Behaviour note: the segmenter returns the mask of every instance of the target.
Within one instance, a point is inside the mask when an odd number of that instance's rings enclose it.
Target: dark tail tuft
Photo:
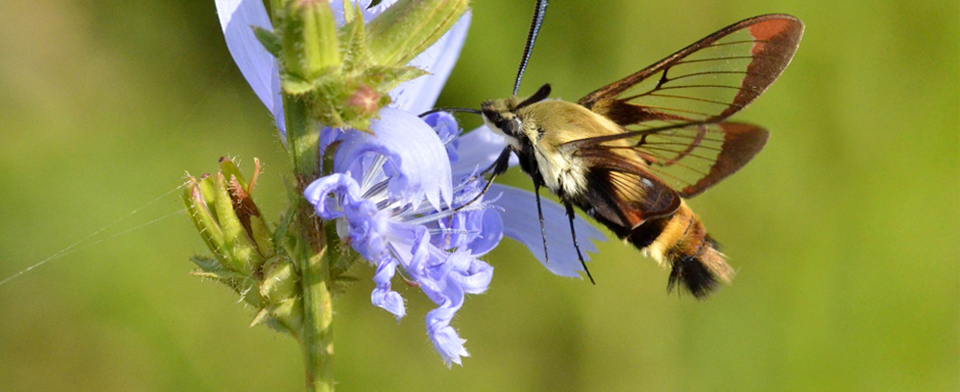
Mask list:
[[[704,299],[717,288],[718,279],[702,261],[695,256],[682,256],[672,261],[672,269],[668,281],[667,291],[671,291],[678,281],[682,283],[685,288],[698,299]]]

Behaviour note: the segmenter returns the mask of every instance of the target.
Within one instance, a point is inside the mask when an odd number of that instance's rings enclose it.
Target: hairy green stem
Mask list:
[[[333,307],[332,283],[330,271],[331,259],[337,256],[327,251],[322,223],[316,216],[312,207],[302,196],[304,188],[320,176],[319,135],[320,125],[310,115],[306,104],[303,100],[285,94],[283,98],[286,117],[287,145],[290,151],[294,168],[296,197],[295,210],[300,241],[299,251],[297,256],[301,274],[301,285],[303,296],[303,324],[300,339],[304,360],[307,391],[333,391],[333,338],[332,329]]]

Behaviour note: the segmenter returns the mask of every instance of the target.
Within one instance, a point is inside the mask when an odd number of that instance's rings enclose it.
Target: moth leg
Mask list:
[[[510,155],[512,150],[507,146],[501,153],[495,162],[489,167],[479,174],[469,179],[467,182],[473,181],[492,169],[493,171],[491,177],[480,193],[468,202],[463,204],[455,209],[454,212],[458,212],[480,199],[489,189],[498,175],[504,173],[509,167],[509,163]]]
[[[580,261],[591,283],[595,285],[595,282],[586,264],[583,256],[577,239],[575,227],[574,223],[575,215],[572,203],[568,201],[564,201],[564,205],[569,219],[570,227],[572,235],[575,248]]]
[[[543,240],[544,254],[545,262],[549,264],[549,258],[547,246],[547,241],[545,231],[544,217],[542,211],[541,200],[540,196],[539,191],[542,185],[542,180],[540,180],[539,176],[534,176],[534,185],[536,200],[537,207],[542,238]]]

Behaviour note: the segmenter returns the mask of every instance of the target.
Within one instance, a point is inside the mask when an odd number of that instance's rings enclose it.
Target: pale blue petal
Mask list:
[[[386,161],[383,165],[384,174],[391,178],[387,189],[392,199],[418,205],[425,198],[437,210],[441,209],[441,200],[449,204],[452,200],[452,181],[450,165],[446,150],[436,133],[421,119],[415,115],[398,109],[384,108],[378,113],[380,118],[371,122],[372,135],[356,131],[347,132],[341,139],[342,143],[335,154],[334,171],[340,173],[348,172],[362,161],[362,158],[371,154],[379,154],[385,157]]]
[[[341,139],[341,137],[345,134],[344,130],[338,129],[336,128],[324,127],[320,129],[319,143],[319,149],[321,156],[325,154],[327,148],[335,142]]]
[[[374,7],[369,7],[373,0],[353,0],[352,3],[358,5],[361,10],[364,21],[368,23],[386,9],[393,5],[398,0],[384,0]],[[336,23],[338,27],[343,25],[345,21],[343,13],[343,0],[332,0],[330,4],[333,11]]]
[[[454,165],[459,159],[459,137],[461,130],[458,122],[450,113],[444,112],[436,112],[423,117],[424,122],[431,126],[444,144],[448,154],[451,164]]]
[[[432,292],[424,291],[439,307],[429,312],[425,318],[427,333],[441,357],[447,365],[454,363],[461,364],[461,357],[469,356],[464,346],[466,340],[462,339],[450,325],[451,320],[462,306],[466,293],[478,294],[486,291],[492,278],[493,268],[487,264],[474,258],[469,252],[458,251],[449,255],[444,263],[426,272],[436,280],[434,287],[437,291]]]
[[[464,251],[464,254],[469,255],[467,268],[463,271],[458,271],[449,275],[449,279],[453,281],[462,291],[468,294],[480,294],[485,292],[488,288],[493,276],[493,267]]]
[[[422,69],[430,73],[410,81],[404,82],[389,93],[396,107],[417,114],[430,110],[434,105],[455,64],[465,40],[471,19],[471,14],[468,10],[440,39],[415,58],[408,65]]]
[[[458,150],[458,160],[452,164],[452,169],[454,174],[454,178],[461,178],[472,175],[475,170],[480,171],[486,169],[495,162],[506,145],[503,137],[494,133],[484,125],[460,137],[458,140],[459,145],[463,147]],[[518,164],[518,160],[515,154],[512,154],[510,162],[511,167]]]
[[[398,322],[405,314],[405,308],[403,299],[398,292],[391,290],[391,281],[395,274],[397,263],[395,260],[389,259],[380,262],[375,275],[373,279],[376,284],[376,288],[371,292],[371,301],[373,305],[380,307],[395,315]]]
[[[410,226],[409,231],[413,236],[408,253],[404,254],[401,261],[410,278],[420,284],[420,288],[429,296],[434,293],[440,290],[437,282],[428,276],[428,269],[433,265],[441,264],[447,259],[447,254],[432,246],[429,241],[431,237],[426,228],[422,226]]]
[[[465,349],[464,344],[466,340],[459,337],[455,330],[448,324],[444,323],[440,323],[428,328],[428,334],[433,344],[435,349],[441,356],[444,362],[449,367],[452,362],[462,366],[462,357],[469,357],[469,353]],[[431,315],[428,312],[427,322],[430,322]]]
[[[339,173],[335,173],[330,175],[322,177],[314,181],[304,189],[304,194],[305,198],[310,204],[314,206],[317,216],[325,220],[331,220],[343,216],[343,211],[339,204],[339,200],[335,198],[330,198],[327,196],[334,195],[349,197],[355,199],[359,197],[359,185],[349,176]]]
[[[372,201],[361,198],[358,184],[349,174],[335,173],[316,180],[309,185],[304,191],[304,197],[313,206],[318,217],[327,220],[342,218],[347,222],[346,232],[340,235],[349,237],[352,248],[368,260],[372,262],[379,262],[387,253],[387,242],[386,237],[390,234],[389,211],[379,211]]]
[[[583,271],[574,246],[564,206],[541,196],[548,250],[550,258],[549,264],[544,260],[543,243],[535,199],[535,195],[531,192],[512,187],[495,184],[488,191],[489,199],[495,199],[499,196],[495,204],[502,209],[501,215],[509,218],[503,220],[503,231],[505,236],[515,239],[525,245],[548,270],[557,275],[568,277],[580,277],[579,271]],[[605,241],[606,237],[601,231],[577,216],[575,223],[580,247],[586,260],[590,259],[586,252],[596,252],[597,249],[593,241]]]
[[[504,228],[503,221],[498,211],[494,209],[487,209],[480,212],[482,213],[480,233],[469,243],[467,247],[474,256],[481,256],[489,252],[497,246],[501,240],[504,234]]]
[[[283,135],[285,131],[283,112],[280,91],[280,83],[277,63],[270,53],[265,49],[253,33],[254,26],[272,30],[271,23],[264,6],[262,0],[215,0],[216,7],[229,52],[243,75],[258,97],[268,109],[274,117],[278,128]]]
[[[451,216],[439,220],[434,223],[443,235],[434,236],[433,245],[446,250],[456,249],[467,250],[475,257],[481,256],[489,252],[499,243],[503,236],[503,225],[499,210],[495,206],[495,202],[484,200],[483,197],[474,201],[487,182],[479,179],[457,186],[455,197],[455,206],[460,207],[466,202],[473,201],[471,205]]]

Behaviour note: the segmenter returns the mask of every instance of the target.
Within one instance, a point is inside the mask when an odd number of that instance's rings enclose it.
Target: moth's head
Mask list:
[[[510,98],[484,101],[481,105],[481,113],[484,123],[493,131],[503,136],[515,139],[519,138],[521,134],[522,122],[515,112],[517,105],[517,100],[514,96]]]
[[[550,85],[545,83],[536,93],[530,97],[521,101],[516,97],[512,97],[505,99],[488,100],[481,104],[481,114],[485,123],[491,130],[508,138],[508,142],[512,142],[518,140],[523,134],[522,118],[518,115],[518,111],[525,107],[541,101],[549,96],[550,90]]]

